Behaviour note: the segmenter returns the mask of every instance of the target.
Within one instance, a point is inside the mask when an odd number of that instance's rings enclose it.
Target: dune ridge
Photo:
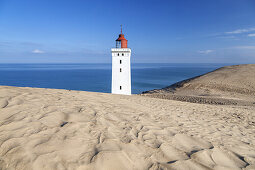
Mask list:
[[[227,105],[236,105],[251,106],[255,106],[255,64],[243,64],[239,65],[227,66],[220,68],[208,73],[185,80],[176,83],[162,89],[158,89],[147,91],[142,94],[151,97],[183,101],[195,103],[201,103]]]
[[[88,169],[160,169],[223,169],[227,170],[240,169],[255,169],[255,121],[254,107],[248,106],[214,105],[199,104],[153,98],[136,95],[128,96],[68,90],[0,86],[0,169],[22,169],[26,170],[35,169],[59,170]]]

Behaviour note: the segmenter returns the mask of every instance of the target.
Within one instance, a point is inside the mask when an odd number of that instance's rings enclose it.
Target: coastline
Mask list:
[[[141,95],[150,97],[166,99],[182,101],[194,103],[210,104],[223,105],[230,105],[251,106],[255,106],[255,102],[254,98],[255,94],[255,78],[253,75],[255,71],[255,64],[243,64],[241,65],[235,65],[222,67],[214,70],[210,72],[187,79],[173,84],[164,88],[160,89],[156,89],[148,91],[143,92]]]

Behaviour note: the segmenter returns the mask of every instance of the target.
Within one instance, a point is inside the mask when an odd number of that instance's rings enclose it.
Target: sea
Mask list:
[[[60,64],[53,63],[49,64],[0,64],[0,85],[9,86],[29,87],[48,88],[61,89],[76,90],[109,93],[111,92],[111,64],[106,63],[104,64]],[[132,90],[132,94],[138,94],[150,90],[163,88],[177,82],[209,72],[223,66],[231,65],[233,64],[216,63],[218,64],[198,63],[135,63],[131,65]]]

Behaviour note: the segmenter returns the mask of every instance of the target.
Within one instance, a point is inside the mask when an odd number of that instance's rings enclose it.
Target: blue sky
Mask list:
[[[110,48],[115,46],[115,40],[120,32],[120,24],[123,24],[123,32],[128,40],[128,45],[132,50],[132,61],[138,63],[255,63],[255,0],[157,0],[106,0],[0,0],[0,63],[111,63],[111,57]]]

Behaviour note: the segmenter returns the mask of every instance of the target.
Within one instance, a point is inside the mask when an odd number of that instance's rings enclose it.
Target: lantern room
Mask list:
[[[127,48],[127,41],[124,36],[124,34],[122,34],[122,26],[121,28],[121,34],[119,34],[119,37],[116,41],[116,48]]]

